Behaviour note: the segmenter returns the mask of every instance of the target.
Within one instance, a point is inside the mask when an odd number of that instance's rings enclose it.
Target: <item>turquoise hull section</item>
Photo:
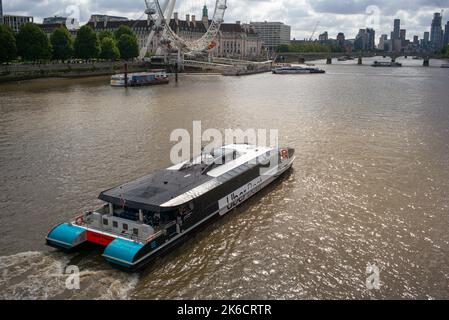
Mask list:
[[[68,223],[64,223],[56,227],[48,234],[47,239],[47,243],[53,246],[60,247],[64,249],[71,249],[87,241],[87,237],[86,230],[77,226]]]
[[[118,238],[116,239],[107,246],[103,254],[104,257],[110,262],[126,268],[131,268],[134,266],[135,258],[139,252],[145,245],[139,243],[133,242]]]

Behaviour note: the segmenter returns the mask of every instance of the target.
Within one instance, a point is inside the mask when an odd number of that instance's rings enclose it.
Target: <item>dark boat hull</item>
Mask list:
[[[173,241],[168,244],[159,251],[149,256],[134,266],[132,267],[126,267],[122,265],[111,262],[110,265],[119,270],[132,273],[141,271],[148,267],[158,259],[168,254],[190,239],[196,234],[202,231],[209,226],[218,221],[222,219],[226,214],[222,215],[218,212],[211,217],[202,223],[188,231],[182,233],[180,237]],[[274,183],[290,172],[291,166],[283,172],[272,181],[264,187],[261,191]],[[260,192],[256,193],[239,205],[231,210],[232,211],[246,204],[248,200],[261,193]]]
[[[169,79],[164,79],[166,80],[158,80],[143,82],[138,83],[134,82],[131,82],[129,86],[132,87],[152,86],[159,85],[164,85],[169,84]]]
[[[203,211],[194,214],[201,217],[202,220],[193,222],[194,224],[186,227],[181,234],[173,233],[157,239],[155,244],[152,240],[144,246],[133,256],[132,261],[124,261],[108,255],[107,249],[103,255],[109,262],[121,269],[126,269],[132,271],[138,270],[149,263],[156,258],[161,256],[180,242],[184,242],[185,238],[210,223],[229,213],[235,208],[246,202],[255,195],[259,193],[281,177],[286,172],[292,168],[295,157],[278,166],[277,171],[274,175],[269,175],[254,191],[249,193],[242,198],[226,207],[219,208],[218,200],[211,200],[210,203],[217,203],[216,209],[209,214]],[[244,184],[237,187],[232,187],[231,191],[240,190],[237,188],[253,182],[255,180],[248,180]],[[261,169],[256,167],[257,170]],[[258,177],[262,180],[261,176]]]

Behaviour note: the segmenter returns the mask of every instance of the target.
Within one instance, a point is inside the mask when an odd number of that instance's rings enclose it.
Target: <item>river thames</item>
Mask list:
[[[401,59],[404,68],[372,68],[367,65],[373,60],[365,59],[363,67],[352,61],[344,64],[320,65],[327,74],[281,76],[268,73],[244,77],[224,77],[217,75],[180,75],[180,81],[167,86],[123,89],[109,87],[108,78],[38,80],[0,85],[0,298],[25,299],[87,298],[140,299],[354,299],[449,299],[449,70],[437,68],[441,61],[430,61],[434,67],[424,68],[421,61]],[[45,246],[45,236],[51,227],[100,204],[97,197],[100,192],[170,165],[170,132],[179,128],[191,129],[194,120],[201,120],[203,128],[232,129],[279,129],[280,143],[296,149],[297,158],[292,171],[282,179],[219,221],[209,226],[179,247],[140,273],[130,274],[112,269],[96,251],[67,255]],[[81,290],[68,290],[61,272],[67,265],[77,265],[81,272]],[[368,263],[380,269],[380,290],[369,290],[366,285]]]

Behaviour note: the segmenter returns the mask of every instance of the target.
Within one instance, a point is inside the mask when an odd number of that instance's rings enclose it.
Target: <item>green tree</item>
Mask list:
[[[104,38],[110,38],[114,39],[114,34],[110,31],[100,31],[102,32],[98,33],[98,38],[100,43],[102,42]]]
[[[51,48],[49,40],[47,36],[43,31],[43,30],[36,25],[32,23],[27,23],[21,27],[18,34],[16,38],[18,53],[24,60],[33,61],[51,58]]]
[[[115,60],[120,58],[120,52],[118,48],[114,39],[110,37],[105,37],[101,42],[101,52],[100,57],[103,59],[111,60]]]
[[[327,53],[337,49],[330,46],[321,44],[318,42],[302,42],[304,43],[292,44],[288,46],[288,52],[305,53],[314,52],[323,53]]]
[[[284,44],[282,45],[280,45],[278,49],[279,52],[289,52],[290,50],[290,45]]]
[[[139,54],[139,50],[137,40],[135,36],[133,36],[126,34],[122,34],[124,35],[121,35],[118,41],[118,50],[119,48],[121,58],[126,60],[134,58],[138,56]]]
[[[13,32],[8,26],[4,25],[0,25],[0,63],[7,62],[14,60],[17,56],[17,51],[16,40]]]
[[[114,35],[116,40],[119,41],[122,35],[127,34],[125,35],[129,35],[135,37],[134,33],[133,32],[130,27],[123,25],[122,25],[115,31]]]
[[[53,60],[66,60],[72,57],[74,52],[73,49],[73,41],[71,36],[67,29],[60,27],[62,28],[55,29],[51,35],[50,40],[53,50]]]
[[[80,59],[85,59],[85,60],[98,57],[100,50],[98,39],[96,34],[89,26],[85,25],[78,30],[77,36],[75,40],[74,45],[75,56]]]

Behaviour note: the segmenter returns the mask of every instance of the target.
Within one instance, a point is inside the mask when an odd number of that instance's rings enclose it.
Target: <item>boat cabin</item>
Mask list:
[[[99,199],[104,201],[105,205],[96,211],[87,213],[77,222],[96,230],[122,237],[142,241],[149,241],[162,233],[166,234],[179,233],[183,222],[193,214],[196,206],[202,207],[197,196],[218,186],[215,178],[232,169],[240,163],[235,161],[239,159],[246,163],[250,158],[246,153],[247,150],[223,147],[216,148],[209,152],[204,152],[200,155],[190,160],[171,167],[165,170],[161,170],[115,188],[104,191],[100,194]]]

